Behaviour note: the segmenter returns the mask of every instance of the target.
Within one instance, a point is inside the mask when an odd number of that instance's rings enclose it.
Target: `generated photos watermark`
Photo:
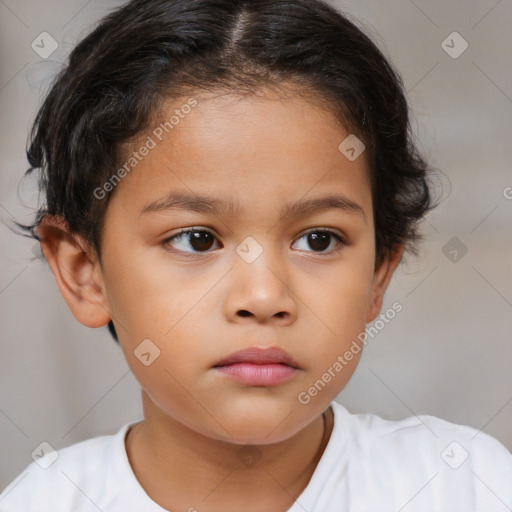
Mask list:
[[[148,135],[146,140],[137,151],[133,151],[132,155],[124,163],[101,187],[97,187],[93,193],[94,197],[99,200],[103,199],[119,184],[121,180],[131,172],[164,138],[168,134],[177,127],[181,120],[185,118],[198,104],[197,100],[189,97],[188,101],[179,108],[175,110],[175,115],[171,116],[168,121],[162,122],[153,130],[151,135]]]
[[[329,368],[327,368],[320,378],[316,381],[306,390],[300,392],[297,397],[300,404],[305,405],[309,404],[312,398],[316,397],[327,385],[327,384],[337,376],[362,349],[361,342],[365,347],[368,343],[368,337],[375,338],[390,321],[394,319],[398,313],[402,311],[403,305],[397,301],[383,313],[379,317],[370,327],[366,327],[364,331],[359,334],[352,342],[350,348],[337,358]]]

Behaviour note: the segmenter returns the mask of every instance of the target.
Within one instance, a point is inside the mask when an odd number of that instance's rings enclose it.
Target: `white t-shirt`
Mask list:
[[[493,437],[469,427],[457,425],[432,416],[423,415],[392,422],[373,414],[351,414],[340,404],[333,402],[334,424],[327,446],[310,481],[288,512],[505,512],[512,509],[512,454]],[[116,434],[93,438],[62,449],[57,452],[49,452],[30,464],[0,495],[0,512],[166,512],[152,500],[138,482],[129,464],[124,441],[128,429],[134,422],[122,427]]]

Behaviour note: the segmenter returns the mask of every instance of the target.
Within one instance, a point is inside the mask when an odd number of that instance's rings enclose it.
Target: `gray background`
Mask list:
[[[416,414],[429,414],[485,431],[512,450],[512,198],[512,169],[512,64],[510,59],[512,15],[512,1],[495,0],[436,2],[423,0],[352,1],[335,4],[358,19],[401,73],[412,109],[413,125],[421,149],[433,165],[444,172],[445,202],[424,222],[425,241],[420,258],[411,258],[398,270],[388,292],[383,312],[395,301],[403,303],[403,311],[368,343],[356,374],[337,400],[353,412],[373,412],[390,419],[400,419]],[[0,254],[0,490],[31,462],[30,454],[44,439],[57,449],[95,436],[114,433],[126,422],[141,418],[140,389],[106,329],[91,330],[79,324],[69,312],[45,263],[31,260],[34,242],[14,235],[2,223]],[[31,210],[24,207],[17,193],[31,208],[36,205],[35,187],[26,181],[18,190],[19,180],[28,166],[24,153],[28,130],[50,81],[77,41],[89,32],[91,25],[120,3],[112,1],[56,0],[37,2],[25,0],[0,0],[0,166],[0,217],[5,221],[11,215],[24,222],[32,219]],[[31,42],[43,31],[49,32],[60,46],[47,60],[31,49]],[[455,30],[470,44],[467,50],[455,60],[440,45]],[[468,252],[455,262],[445,246],[455,236]]]

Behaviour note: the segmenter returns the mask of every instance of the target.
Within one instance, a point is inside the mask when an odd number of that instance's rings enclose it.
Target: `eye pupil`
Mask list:
[[[312,233],[308,235],[308,242],[313,249],[320,251],[325,251],[329,247],[330,239],[331,234],[327,233],[323,233],[320,232],[316,233]]]
[[[205,231],[192,231],[187,235],[192,238],[190,240],[191,245],[194,249],[198,251],[210,249],[213,244],[214,239],[212,235]]]

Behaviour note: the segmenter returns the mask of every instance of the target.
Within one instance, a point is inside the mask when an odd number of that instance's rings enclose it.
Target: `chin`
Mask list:
[[[267,445],[279,443],[289,439],[306,426],[307,422],[303,421],[298,424],[294,424],[289,421],[283,421],[287,415],[270,418],[267,412],[266,418],[265,416],[257,418],[253,415],[242,418],[232,419],[223,423],[223,427],[231,434],[227,435],[222,429],[216,428],[215,434],[222,440],[232,444],[245,445]],[[297,421],[297,418],[291,413],[288,419]]]

